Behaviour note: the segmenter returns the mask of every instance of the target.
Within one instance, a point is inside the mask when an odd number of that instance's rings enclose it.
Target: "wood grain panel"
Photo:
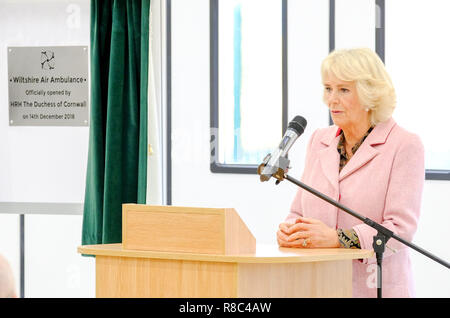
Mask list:
[[[97,256],[96,263],[96,297],[156,297],[160,298],[183,297],[225,297],[237,297],[237,265],[233,263],[222,263],[187,261],[166,260],[120,257]]]
[[[136,250],[144,250],[174,252],[184,252],[228,255],[246,253],[254,253],[256,248],[256,240],[234,209],[222,209],[164,206],[158,206],[134,204],[124,204],[122,219],[122,243],[125,249]]]
[[[145,214],[138,212],[130,211],[126,214],[127,234],[127,239],[124,243],[124,248],[129,249],[149,250],[164,251],[221,254],[225,254],[224,223],[223,216],[215,214],[194,214],[158,212],[147,213]]]
[[[225,254],[229,255],[234,254],[246,254],[255,253],[256,249],[256,240],[240,217],[234,209],[226,209],[225,214],[225,228],[226,238],[225,247]]]
[[[344,261],[337,261],[302,263],[278,264],[238,264],[238,297],[352,297],[352,263],[349,259]]]

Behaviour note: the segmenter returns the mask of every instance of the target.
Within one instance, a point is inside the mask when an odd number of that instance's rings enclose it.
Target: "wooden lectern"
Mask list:
[[[123,244],[86,245],[78,248],[78,253],[96,255],[96,297],[103,297],[260,297],[352,297],[352,260],[373,257],[373,251],[354,249],[302,249],[280,248],[275,245],[256,245],[255,239],[234,209],[221,209],[123,204]]]

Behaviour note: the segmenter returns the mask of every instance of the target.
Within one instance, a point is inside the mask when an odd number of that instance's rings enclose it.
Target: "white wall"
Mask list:
[[[0,0],[0,130],[2,134],[0,154],[0,172],[2,176],[0,184],[0,202],[82,203],[84,196],[84,189],[87,157],[88,135],[88,127],[8,127],[7,46],[36,46],[89,45],[90,0],[62,1],[56,0],[34,1],[30,0],[14,1]],[[62,210],[60,215],[25,215],[25,297],[91,297],[95,295],[94,259],[81,257],[77,252],[77,246],[81,245],[81,215],[68,215]],[[12,265],[19,294],[20,263],[19,216],[3,210],[0,213],[0,252],[6,256]]]
[[[1,37],[0,68],[2,76],[0,80],[0,103],[5,106],[0,108],[0,115],[3,120],[0,123],[0,133],[3,138],[0,141],[0,190],[0,202],[56,202],[63,203],[83,201],[88,137],[88,127],[57,127],[9,126],[8,115],[9,111],[8,94],[7,46],[38,46],[89,45],[89,0],[71,1],[2,1],[0,3]]]
[[[285,181],[276,187],[273,182],[261,183],[257,175],[213,174],[209,168],[209,113],[210,109],[209,98],[209,0],[172,0],[172,141],[173,183],[172,187],[173,205],[209,207],[234,207],[260,243],[275,242],[275,234],[278,224],[286,216],[296,188]],[[289,121],[295,114],[303,115],[308,121],[308,128],[291,151],[291,175],[299,178],[303,168],[306,143],[312,131],[329,123],[326,107],[322,105],[320,74],[320,62],[328,54],[328,0],[290,0],[289,8]],[[446,259],[450,259],[450,249],[444,235],[448,231],[450,202],[448,198],[450,191],[450,181],[426,181],[423,200],[422,216],[414,242]],[[337,0],[336,5],[336,47],[367,46],[374,48],[375,4],[372,0],[356,1]],[[449,271],[412,251],[411,251],[415,272],[417,293],[418,297],[450,297]],[[411,76],[406,70],[403,76]]]

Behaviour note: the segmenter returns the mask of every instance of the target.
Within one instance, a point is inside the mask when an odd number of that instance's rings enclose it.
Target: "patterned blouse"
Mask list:
[[[341,247],[346,248],[361,248],[360,242],[357,233],[352,229],[348,229],[344,230],[339,228],[337,231],[338,237]],[[339,142],[337,146],[337,150],[340,154],[340,158],[339,173],[350,159],[347,154],[345,146],[345,138],[344,134],[342,130],[340,130],[340,138]],[[353,156],[369,134],[373,130],[374,126],[371,126],[364,136],[352,147],[352,150]]]

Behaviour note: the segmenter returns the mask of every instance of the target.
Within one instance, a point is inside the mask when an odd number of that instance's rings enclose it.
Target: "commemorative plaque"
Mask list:
[[[8,79],[9,111],[9,126],[89,126],[89,89],[88,66],[88,46],[57,46],[55,47],[8,47]]]

